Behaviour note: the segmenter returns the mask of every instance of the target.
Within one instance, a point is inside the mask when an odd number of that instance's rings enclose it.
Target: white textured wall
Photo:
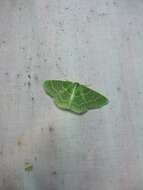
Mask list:
[[[143,0],[75,0],[0,0],[0,190],[120,190],[143,190],[143,185],[143,66]],[[53,103],[51,98],[46,96],[42,88],[42,84],[45,79],[64,79],[78,81],[86,84],[107,96],[110,100],[110,104],[102,109],[90,111],[83,116],[79,116],[57,109]],[[24,163],[28,161],[32,163],[34,168],[32,172],[28,174],[24,170]]]

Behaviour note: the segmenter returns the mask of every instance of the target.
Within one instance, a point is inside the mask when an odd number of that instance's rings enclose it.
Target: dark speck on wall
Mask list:
[[[40,45],[44,45],[44,42],[40,42]]]
[[[19,11],[23,10],[21,9],[23,8],[19,7]]]
[[[2,185],[5,186],[6,184],[6,180],[3,176],[2,183]]]
[[[36,65],[37,68],[40,68],[40,65]]]
[[[63,26],[64,22],[59,22],[59,26]]]
[[[27,71],[26,71],[27,73],[30,69],[31,71],[31,67],[29,66],[26,67]]]
[[[22,145],[22,143],[20,139],[17,140],[17,145],[20,146]]]
[[[28,73],[28,78],[31,79],[31,75],[29,74]]]
[[[113,5],[116,6],[117,6],[117,2],[115,1],[113,1]]]
[[[39,57],[40,57],[40,53],[37,53],[36,56]]]
[[[34,101],[34,97],[30,98],[33,100],[31,101]]]
[[[28,83],[27,82],[29,89],[31,85],[31,82],[29,80]]]
[[[54,129],[51,125],[49,128],[49,132],[53,132],[54,130]]]
[[[58,60],[61,61],[61,57],[58,57]]]
[[[129,41],[131,39],[128,37],[127,36],[126,41]]]
[[[137,153],[136,157],[139,161],[140,158],[140,155],[138,154]]]
[[[7,42],[4,40],[1,42],[4,44]]]
[[[65,181],[64,183],[64,179],[62,179],[61,184],[63,184],[64,186]]]
[[[0,155],[3,155],[3,151],[1,149],[0,151]]]
[[[25,47],[21,47],[21,48],[24,52],[25,48]]]
[[[56,67],[62,75],[66,77],[66,76],[59,64],[56,63]]]
[[[109,2],[106,2],[105,5],[108,6],[109,4]]]
[[[39,80],[38,75],[35,74],[34,77],[35,81],[38,81]]]
[[[86,18],[88,23],[89,21],[90,23],[90,17],[88,16]]]
[[[97,15],[103,17],[108,15],[109,14],[102,12],[104,13],[100,13]]]
[[[4,145],[0,146],[0,156],[4,155],[3,154],[3,146]]]
[[[121,89],[120,87],[117,87],[117,88],[118,93]]]
[[[20,74],[15,75],[18,77],[16,78],[20,78]]]
[[[58,172],[54,171],[53,170],[52,175],[57,175],[57,173]]]
[[[8,76],[10,74],[7,72],[5,72],[5,75]]]
[[[112,178],[111,180],[110,178],[109,181],[112,185],[113,181]]]
[[[127,24],[131,25],[134,23],[130,22]]]
[[[89,12],[94,13],[94,10],[92,9],[89,10],[91,11]]]

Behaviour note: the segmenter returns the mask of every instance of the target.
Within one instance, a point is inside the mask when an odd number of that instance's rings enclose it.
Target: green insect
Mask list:
[[[80,114],[87,112],[90,109],[96,109],[100,108],[108,103],[108,99],[99,93],[89,88],[84,85],[80,84],[76,82],[67,81],[53,80],[46,80],[43,85],[44,89],[46,93],[47,94],[54,98],[54,101],[57,106],[58,107],[62,109],[67,110]]]
[[[25,171],[30,172],[33,170],[33,165],[31,163],[27,162],[25,164]]]

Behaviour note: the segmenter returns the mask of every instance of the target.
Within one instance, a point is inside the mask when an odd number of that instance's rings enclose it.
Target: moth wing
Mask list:
[[[109,102],[107,98],[101,94],[83,85],[80,85],[80,92],[84,100],[84,101],[83,105],[84,103],[88,109],[96,109],[100,108],[105,105],[109,103],[107,102]]]
[[[49,95],[53,97],[54,97],[60,94],[65,91],[70,91],[69,89],[73,84],[72,82],[68,81],[52,80],[46,80],[43,85],[45,92]]]
[[[82,95],[81,90],[81,86],[80,83],[76,90],[74,96],[74,97],[71,103],[70,110],[79,114],[80,114],[84,113],[88,111],[88,108],[87,108],[85,100],[83,96]]]
[[[73,88],[74,84],[72,82],[68,81],[51,80],[48,80],[44,82],[44,88],[46,93],[51,96],[54,97],[55,104],[59,107],[63,109],[68,109],[69,107],[69,101]]]

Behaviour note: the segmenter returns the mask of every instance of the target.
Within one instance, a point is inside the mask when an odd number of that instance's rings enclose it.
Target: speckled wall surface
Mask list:
[[[143,190],[143,185],[143,82],[143,0],[137,0],[55,0],[0,0],[0,190],[120,190]],[[79,116],[59,110],[48,96],[46,96],[42,88],[42,84],[45,79],[64,79],[78,81],[98,90],[109,98],[110,104],[102,109],[90,111],[83,116]],[[33,165],[32,172],[26,172],[23,167],[27,161]]]

